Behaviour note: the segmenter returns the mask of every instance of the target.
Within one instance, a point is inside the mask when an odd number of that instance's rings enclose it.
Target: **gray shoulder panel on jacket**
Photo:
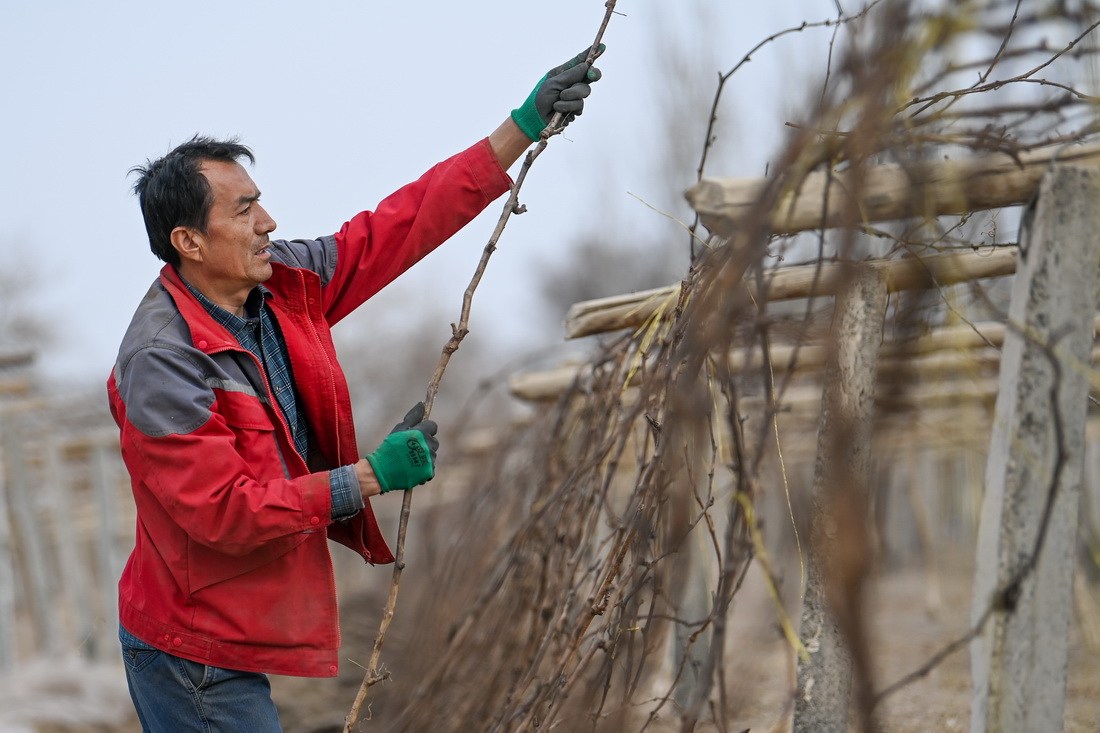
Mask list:
[[[271,240],[273,258],[288,266],[312,270],[320,276],[322,286],[326,285],[331,279],[335,271],[337,256],[335,236],[329,235],[317,239]]]
[[[173,344],[161,342],[147,345],[131,355],[125,364],[120,363],[116,376],[117,386],[126,409],[126,420],[147,436],[160,437],[172,434],[188,434],[205,424],[210,419],[214,393],[206,381],[202,368],[185,349]]]
[[[115,383],[126,410],[126,420],[145,434],[158,437],[174,433],[188,433],[203,425],[209,418],[214,395],[205,381],[204,371],[198,360],[201,354],[192,347],[190,330],[169,294],[158,280],[150,288],[140,303],[123,338],[114,372]]]

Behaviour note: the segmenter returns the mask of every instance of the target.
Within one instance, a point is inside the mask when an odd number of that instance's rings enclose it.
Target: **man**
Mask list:
[[[584,53],[544,75],[527,99],[491,135],[350,220],[335,235],[315,240],[270,240],[276,224],[260,203],[260,191],[238,161],[253,154],[239,143],[197,137],[141,168],[136,185],[152,251],[167,264],[135,312],[107,386],[110,406],[121,433],[122,454],[130,474],[137,511],[136,544],[120,580],[120,637],[131,694],[143,728],[150,731],[280,731],[266,673],[320,677],[336,675],[339,629],[328,538],[344,544],[375,565],[394,560],[372,514],[369,497],[422,484],[434,477],[435,427],[417,404],[379,447],[362,459],[357,449],[347,386],[328,329],[467,223],[511,186],[507,171],[557,112],[579,115],[599,71],[584,64]]]

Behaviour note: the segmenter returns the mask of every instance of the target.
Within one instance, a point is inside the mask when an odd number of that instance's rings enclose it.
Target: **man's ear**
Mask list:
[[[192,227],[178,226],[170,234],[171,243],[183,261],[202,262],[203,238],[202,233]]]

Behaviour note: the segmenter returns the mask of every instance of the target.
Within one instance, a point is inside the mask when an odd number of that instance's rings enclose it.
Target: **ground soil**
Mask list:
[[[942,604],[938,613],[930,613],[926,601],[928,586],[922,573],[915,569],[900,569],[877,577],[871,587],[871,617],[878,690],[914,670],[952,640],[966,633],[970,609],[971,574],[966,562],[951,563],[942,580]],[[732,647],[724,677],[732,724],[727,731],[782,732],[789,729],[789,705],[792,674],[789,648],[777,629],[773,605],[752,573],[736,600],[731,627]],[[340,730],[364,671],[353,663],[368,657],[383,599],[379,593],[354,597],[343,604],[344,650],[341,673],[337,680],[272,677],[273,693],[288,733],[327,733]],[[949,657],[929,674],[887,699],[880,710],[882,733],[909,733],[969,731],[970,719],[969,655],[965,649]],[[1070,640],[1068,694],[1064,723],[1066,733],[1100,732],[1100,651],[1087,648],[1078,624],[1074,622]],[[70,716],[63,722],[8,726],[0,709],[0,732],[52,733],[134,733],[140,729],[129,712],[120,668],[96,672],[101,689],[95,694],[100,704],[112,699],[109,707],[126,710],[127,723],[78,723]],[[389,732],[392,712],[386,709],[386,686],[412,683],[402,679],[400,650],[411,631],[395,623],[384,656],[395,677],[373,693],[372,718],[360,730]],[[647,730],[658,733],[680,729],[673,711]],[[42,699],[42,709],[76,711],[71,701]],[[104,675],[114,676],[118,695],[103,693]],[[43,687],[42,695],[61,695],[57,685]],[[708,723],[695,728],[700,733],[717,730]],[[450,733],[445,723],[441,723],[437,733]],[[13,700],[20,704],[27,703],[24,693]]]
[[[903,569],[878,576],[870,587],[871,625],[877,689],[882,689],[917,669],[952,641],[966,634],[969,627],[972,574],[965,558],[941,575],[942,601],[937,612],[930,612],[925,574],[915,569]],[[966,647],[950,656],[925,676],[886,698],[878,711],[882,733],[912,733],[970,731],[970,657]],[[734,663],[728,677],[741,712],[731,731],[789,731],[789,720],[784,719],[792,670],[787,646],[776,631],[768,635],[742,633],[746,641],[743,654]],[[1100,732],[1100,649],[1090,651],[1083,641],[1079,625],[1074,622],[1070,640],[1068,689],[1064,726],[1065,733]],[[739,622],[742,632],[747,631],[754,615],[758,620],[771,611],[761,595],[746,603],[748,612]]]
[[[916,669],[948,643],[966,633],[970,611],[971,570],[965,559],[952,563],[942,576],[942,604],[935,614],[928,609],[926,577],[917,569],[901,569],[877,576],[870,589],[871,619],[877,678],[875,683],[878,690]],[[725,676],[733,731],[783,731],[789,729],[788,704],[792,674],[789,648],[775,625],[774,607],[758,581],[751,576],[738,599],[732,632],[736,648]],[[970,661],[966,648],[950,656],[926,676],[886,699],[881,708],[881,733],[924,733],[930,731],[969,731],[970,722]],[[339,680],[310,681],[279,678],[272,681],[288,733],[316,733],[337,729],[353,698],[363,670],[345,663]],[[1082,641],[1080,629],[1075,622],[1070,641],[1068,695],[1064,725],[1066,733],[1100,732],[1100,650],[1090,651]],[[375,628],[357,630],[346,628],[347,656],[367,656]],[[362,730],[391,731],[380,714]],[[678,731],[672,716],[661,722]],[[348,607],[344,617],[362,616]],[[709,726],[699,725],[697,731],[714,730]],[[384,700],[385,687],[376,696]],[[373,604],[378,599],[362,599]]]

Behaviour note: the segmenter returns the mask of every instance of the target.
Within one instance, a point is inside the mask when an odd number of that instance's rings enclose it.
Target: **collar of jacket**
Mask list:
[[[204,353],[241,348],[235,337],[223,326],[213,319],[202,304],[196,299],[174,266],[167,264],[160,270],[160,281],[172,298],[191,331],[193,344]],[[317,280],[315,284],[319,291],[320,279],[314,272],[298,270],[278,262],[272,262],[272,277],[262,287],[265,301],[278,311],[284,299],[292,302],[300,298],[301,302],[306,302],[305,290],[310,288],[306,282],[311,277]],[[315,299],[308,299],[312,304]]]
[[[227,349],[240,349],[239,343],[226,328],[213,319],[203,306],[193,295],[174,266],[166,263],[160,273],[160,281],[172,298],[191,331],[192,341],[196,348],[206,353],[211,353]]]

